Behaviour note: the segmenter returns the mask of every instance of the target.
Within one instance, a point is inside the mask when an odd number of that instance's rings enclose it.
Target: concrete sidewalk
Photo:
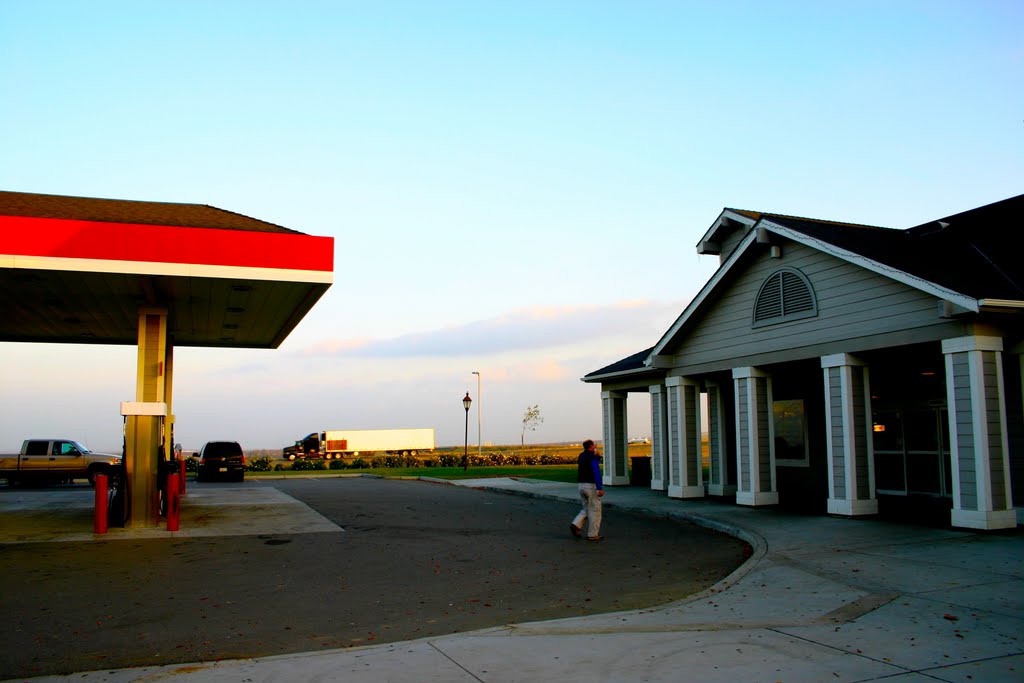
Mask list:
[[[371,647],[252,659],[92,672],[31,680],[122,681],[170,680],[215,681],[346,681],[373,683],[388,681],[456,682],[465,681],[700,681],[705,682],[816,681],[1024,681],[1024,534],[1019,530],[984,534],[905,525],[884,521],[805,516],[707,501],[678,501],[645,489],[610,488],[605,498],[606,515],[622,510],[689,520],[738,536],[754,546],[752,559],[712,589],[683,601],[652,609],[516,625],[469,633]],[[479,479],[452,483],[520,495],[577,501],[576,485],[509,479]]]

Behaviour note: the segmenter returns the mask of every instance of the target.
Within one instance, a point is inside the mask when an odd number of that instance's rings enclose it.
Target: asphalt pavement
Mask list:
[[[619,540],[606,547],[571,538],[567,527],[578,505],[554,500],[538,500],[422,481],[323,477],[253,479],[243,483],[189,483],[179,532],[156,528],[113,529],[96,537],[91,532],[91,490],[86,486],[0,489],[0,562],[0,575],[20,578],[17,589],[0,596],[0,643],[0,678],[267,656],[411,640],[523,622],[596,614],[664,604],[710,587],[742,563],[750,550],[743,542],[684,522],[624,513],[609,519],[604,530]]]
[[[387,681],[703,681],[891,681],[895,683],[934,681],[1024,681],[1024,534],[1019,530],[985,533],[953,530],[874,519],[845,519],[740,507],[710,500],[678,501],[641,488],[609,488],[604,502],[610,526],[620,512],[690,522],[741,538],[752,545],[752,554],[737,570],[694,595],[659,606],[521,623],[389,643],[273,656],[75,673],[75,681],[337,681],[376,683]],[[576,502],[574,485],[530,481],[481,479],[453,483],[458,486],[499,491],[539,502]],[[624,540],[609,532],[607,540],[595,546],[599,553]],[[65,680],[70,677],[42,677],[40,681]]]

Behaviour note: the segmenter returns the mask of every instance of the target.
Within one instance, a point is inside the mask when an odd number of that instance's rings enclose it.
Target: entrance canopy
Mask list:
[[[140,307],[157,306],[167,309],[167,331],[175,346],[277,348],[333,282],[333,238],[314,236],[206,205],[85,198],[0,191],[0,341],[123,344],[138,344]]]

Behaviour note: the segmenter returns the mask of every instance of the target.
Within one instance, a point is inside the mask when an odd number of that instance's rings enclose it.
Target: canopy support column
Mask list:
[[[143,307],[139,309],[136,404],[163,404],[163,415],[151,414],[160,411],[144,410],[125,415],[125,464],[129,503],[129,511],[125,526],[130,527],[152,527],[160,524],[158,482],[159,466],[164,446],[164,416],[166,412],[168,351],[167,334],[167,309],[154,307]]]

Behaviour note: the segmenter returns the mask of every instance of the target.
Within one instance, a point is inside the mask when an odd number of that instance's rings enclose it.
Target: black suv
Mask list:
[[[204,481],[221,478],[237,481],[243,481],[246,462],[246,458],[240,445],[234,441],[212,441],[204,444],[199,454],[198,467],[196,477],[196,481]]]

